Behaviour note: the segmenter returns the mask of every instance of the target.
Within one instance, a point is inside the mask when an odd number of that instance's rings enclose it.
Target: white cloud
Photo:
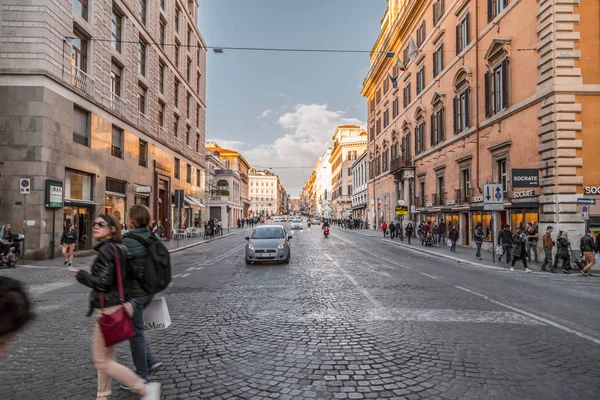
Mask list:
[[[279,97],[284,98],[291,101],[292,100],[290,96],[289,95],[285,93],[279,92],[278,95]]]
[[[273,110],[269,108],[269,109],[264,110],[257,118],[260,119],[264,118],[271,114]]]

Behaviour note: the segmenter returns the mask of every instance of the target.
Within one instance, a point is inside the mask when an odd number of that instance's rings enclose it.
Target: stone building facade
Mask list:
[[[250,187],[250,197],[251,201],[250,212],[250,216],[270,216],[283,214],[283,203],[280,180],[277,175],[267,170],[261,170],[251,169],[249,173]]]
[[[382,22],[382,29],[371,56],[371,69],[364,81],[363,94],[368,100],[368,117],[371,208],[379,218],[392,219],[393,207],[386,207],[402,199],[408,204],[412,221],[444,219],[450,225],[458,225],[461,245],[470,245],[474,227],[481,223],[489,238],[506,223],[515,231],[529,222],[539,223],[541,233],[548,224],[570,233],[573,243],[577,243],[586,223],[576,199],[585,196],[586,187],[598,186],[598,172],[592,163],[598,151],[597,139],[600,129],[594,110],[600,101],[598,18],[600,5],[598,1],[450,0],[405,1],[390,0]],[[504,197],[504,211],[484,211],[483,184],[500,183]],[[537,175],[539,184],[526,189],[519,187],[518,180],[522,173]],[[600,225],[599,210],[591,207],[590,226]]]
[[[369,219],[369,211],[368,207],[369,203],[368,182],[368,153],[364,152],[351,166],[351,184],[352,188],[351,193],[351,197],[352,215],[353,219],[360,220],[366,223]]]
[[[19,178],[31,179],[31,192],[27,198],[26,258],[44,259],[50,256],[52,247],[56,253],[63,226],[74,222],[80,237],[77,250],[91,249],[91,224],[99,213],[111,213],[126,225],[128,208],[135,203],[148,204],[155,219],[162,221],[166,238],[170,238],[176,216],[173,201],[173,190],[183,189],[186,195],[180,219],[181,226],[194,226],[202,219],[204,192],[204,161],[206,86],[206,47],[197,26],[197,2],[130,0],[76,0],[68,3],[51,0],[20,1],[2,0],[0,19],[0,96],[3,100],[0,110],[0,166],[3,176],[0,182],[0,216],[17,227],[22,227],[23,197],[19,193]],[[63,184],[62,207],[52,211],[45,200],[46,179],[53,179]]]

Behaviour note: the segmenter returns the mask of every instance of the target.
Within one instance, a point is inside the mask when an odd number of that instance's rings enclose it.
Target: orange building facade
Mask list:
[[[600,229],[600,207],[591,206],[589,220],[583,214],[579,198],[591,198],[600,193],[600,171],[591,164],[600,151],[596,137],[600,134],[600,126],[596,111],[600,102],[599,1],[564,0],[557,4],[551,0],[431,0],[423,1],[389,0],[380,35],[371,54],[371,69],[364,81],[362,94],[368,99],[369,203],[372,227],[395,218],[394,206],[403,203],[409,207],[409,219],[415,222],[441,219],[459,228],[460,244],[470,246],[475,224],[482,224],[490,241],[505,223],[514,231],[528,222],[537,222],[541,233],[548,225],[570,233],[572,243],[577,243],[587,224],[593,229]],[[504,211],[485,211],[483,186],[490,183],[500,184],[504,193]]]

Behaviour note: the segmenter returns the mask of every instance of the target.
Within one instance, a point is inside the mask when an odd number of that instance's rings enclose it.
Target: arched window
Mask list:
[[[378,148],[376,148],[376,161],[375,159],[376,164],[376,168],[375,175],[377,176],[381,174],[381,155]]]
[[[418,107],[415,113],[415,125],[416,123],[415,132],[415,156],[425,151],[425,121],[423,112],[422,108]]]
[[[216,195],[226,196],[229,195],[229,183],[225,180],[220,180],[217,182],[216,189]]]
[[[454,86],[455,96],[453,100],[453,116],[454,134],[457,134],[469,128],[470,124],[470,72],[465,68],[461,68],[454,77]]]

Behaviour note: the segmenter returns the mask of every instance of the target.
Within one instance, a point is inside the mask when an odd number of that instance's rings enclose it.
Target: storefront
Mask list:
[[[537,195],[535,190],[521,190],[519,191],[513,191],[510,209],[510,223],[511,229],[514,233],[519,229],[525,230],[527,222],[535,223],[539,223],[539,204]]]
[[[150,198],[152,190],[152,186],[148,186],[136,185],[134,188],[134,204],[140,204],[150,208]]]
[[[456,212],[448,212],[444,214],[443,213],[443,217],[445,224],[446,222],[446,232],[449,232],[450,230],[453,226],[460,232],[460,214]]]
[[[104,213],[114,215],[121,225],[127,225],[127,220],[126,216],[127,212],[127,197],[126,192],[127,186],[127,182],[108,178],[106,180],[106,187],[105,200]]]
[[[65,182],[64,189],[65,195],[63,212],[64,211],[63,229],[67,229],[71,223],[73,224],[78,234],[78,242],[74,251],[92,249],[92,240],[91,229],[97,203],[94,202],[92,197],[93,183],[93,175],[81,171],[67,170],[65,176]]]

